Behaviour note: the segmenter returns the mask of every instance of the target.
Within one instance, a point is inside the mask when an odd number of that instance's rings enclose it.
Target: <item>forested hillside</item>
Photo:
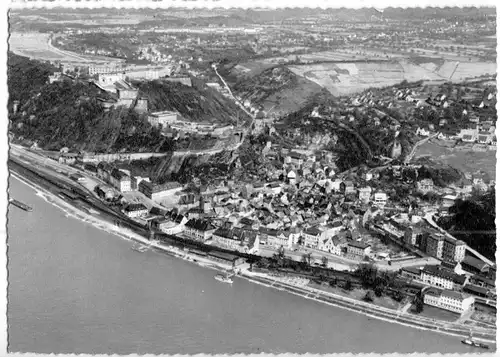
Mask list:
[[[443,228],[453,231],[453,235],[467,243],[469,246],[490,259],[495,260],[496,244],[496,228],[495,221],[496,215],[495,188],[485,193],[475,193],[471,198],[464,200],[458,200],[450,209],[451,217],[444,217],[438,222]]]

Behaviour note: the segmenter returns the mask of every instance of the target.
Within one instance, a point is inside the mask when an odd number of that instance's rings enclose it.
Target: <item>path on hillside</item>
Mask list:
[[[408,154],[404,160],[404,163],[407,164],[411,161],[416,153],[417,149],[423,144],[439,135],[439,133],[435,133],[437,134],[432,135],[421,140],[414,144],[412,150],[409,155]]]
[[[236,104],[248,115],[249,115],[252,120],[248,126],[248,131],[251,128],[255,119],[255,116],[250,113],[233,94],[232,91],[227,83],[217,70],[217,66],[215,64],[213,67],[216,74],[218,76],[228,92],[233,99]]]

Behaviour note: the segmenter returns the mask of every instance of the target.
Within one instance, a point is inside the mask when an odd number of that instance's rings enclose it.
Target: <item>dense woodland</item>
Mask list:
[[[496,215],[495,211],[496,207],[495,202],[495,189],[492,189],[485,193],[475,192],[471,198],[464,200],[458,200],[450,209],[451,216],[441,218],[438,223],[444,228],[452,233],[456,237],[466,242],[469,246],[495,262],[496,242],[496,233],[495,219]]]

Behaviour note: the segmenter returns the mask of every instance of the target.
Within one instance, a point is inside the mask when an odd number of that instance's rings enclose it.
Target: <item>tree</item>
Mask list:
[[[375,285],[374,292],[377,297],[381,297],[383,293],[384,289],[383,286],[379,285],[377,285],[376,287]]]
[[[363,301],[368,302],[373,302],[373,298],[371,293],[372,292],[368,291],[367,292],[363,298]]]
[[[415,312],[417,313],[421,313],[424,309],[424,303],[423,298],[421,293],[420,293],[416,295],[414,300]]]
[[[351,280],[348,277],[345,283],[345,287],[344,285],[345,290],[349,291],[352,290],[353,287],[352,284]]]
[[[322,266],[326,268],[328,265],[328,258],[325,256],[323,256],[322,259]]]

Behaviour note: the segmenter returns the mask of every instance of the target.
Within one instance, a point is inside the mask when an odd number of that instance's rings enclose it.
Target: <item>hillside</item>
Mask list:
[[[186,119],[198,122],[206,121],[224,124],[234,124],[239,116],[240,119],[247,118],[247,114],[242,111],[236,104],[219,93],[209,88],[204,88],[194,82],[193,87],[186,86],[179,83],[159,81],[145,82],[139,84],[139,96],[149,99],[149,107],[151,111],[157,111],[170,110],[179,112]]]
[[[32,61],[27,58],[8,52],[8,66],[7,79],[9,91],[9,108],[15,100],[24,103],[47,83],[49,75],[53,74],[58,69],[48,64]]]
[[[104,111],[97,99],[108,96],[94,86],[84,81],[72,81],[68,79],[61,82],[47,83],[51,68],[44,64],[27,58],[13,55],[9,63],[9,88],[10,100],[20,100],[19,112],[10,114],[11,130],[15,135],[28,141],[35,142],[44,149],[58,150],[65,146],[74,151],[82,150],[100,152],[161,152],[173,150],[178,146],[183,148],[193,144],[199,147],[215,144],[211,142],[174,142],[161,136],[159,130],[149,124],[145,114],[141,115],[124,107]],[[140,95],[149,99],[150,109],[154,111],[169,110],[177,111],[186,119],[199,122],[206,121],[224,124],[235,123],[237,117],[242,119],[248,116],[231,101],[212,89],[207,89],[195,81],[192,88],[176,83],[156,81],[139,83]]]
[[[496,243],[496,230],[495,219],[496,215],[495,196],[495,190],[493,189],[483,194],[477,193],[467,200],[459,200],[449,209],[452,216],[441,218],[438,222],[443,228],[454,231],[453,235],[467,243],[471,248],[475,249],[486,257],[495,261]]]
[[[47,84],[47,78],[50,71],[45,64],[30,60],[24,57],[14,56],[8,64],[9,78],[8,85],[10,98],[20,100],[20,110],[16,113],[10,113],[9,117],[11,124],[10,130],[18,137],[30,142],[37,142],[40,147],[49,150],[57,150],[66,147],[74,151],[83,150],[101,152],[134,151],[167,151],[172,149],[172,144],[160,136],[159,130],[151,127],[146,118],[130,110],[122,108],[104,111],[98,102],[96,97],[104,97],[102,93],[95,87],[85,82],[75,82],[68,80]]]
[[[285,117],[277,128],[279,134],[283,137],[293,136],[296,142],[303,141],[305,136],[318,135],[329,135],[335,139],[323,148],[332,151],[338,157],[336,165],[343,171],[362,164],[376,165],[380,156],[390,156],[391,148],[395,141],[401,144],[403,154],[408,151],[414,139],[403,127],[397,139],[395,139],[395,132],[389,128],[388,121],[381,120],[381,126],[374,126],[370,124],[369,116],[359,112],[354,113],[355,120],[351,122],[341,119],[342,113],[337,111],[340,104],[327,91],[323,91],[309,100],[303,108]],[[313,116],[313,111],[319,114]],[[292,131],[298,134],[291,134]]]
[[[288,113],[298,110],[312,97],[323,90],[320,86],[305,78],[296,75],[286,67],[282,66],[278,66],[265,69],[260,73],[251,77],[240,77],[238,81],[234,84],[232,88],[235,94],[241,98],[242,102],[249,101],[255,106],[262,106],[265,112]]]

